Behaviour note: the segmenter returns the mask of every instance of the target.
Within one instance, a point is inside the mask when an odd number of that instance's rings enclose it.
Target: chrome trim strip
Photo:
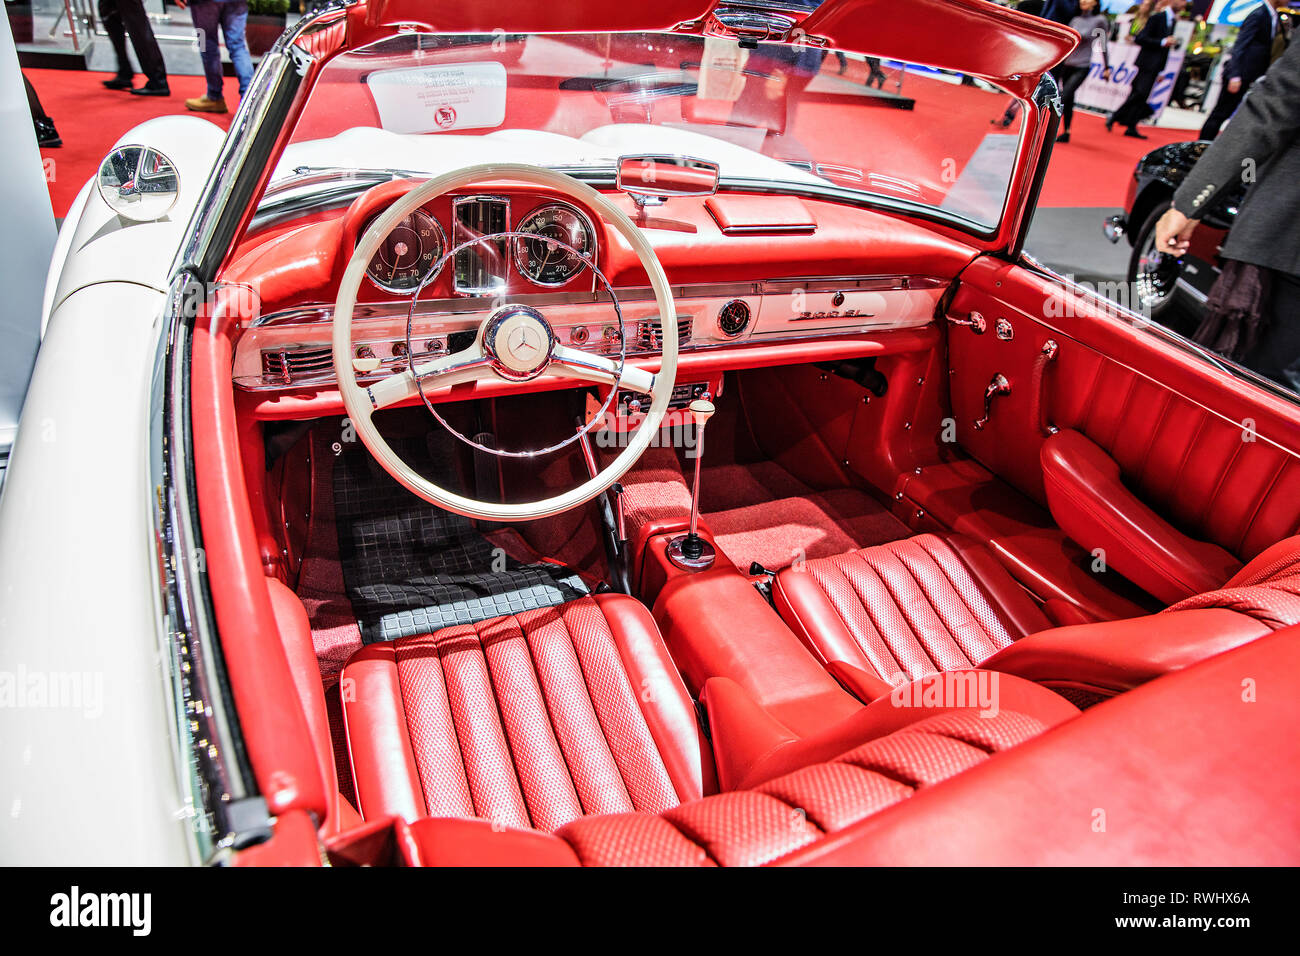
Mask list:
[[[189,370],[192,326],[206,299],[206,291],[234,239],[245,209],[249,207],[311,58],[292,44],[301,36],[341,19],[348,4],[336,3],[306,17],[283,35],[259,66],[248,95],[239,106],[171,266],[171,288],[160,320],[149,407],[149,463],[152,529],[159,580],[158,643],[171,679],[168,690],[176,724],[177,770],[192,820],[196,862],[223,862],[231,852],[270,837],[271,819],[248,760],[230,690],[210,599],[201,532],[195,507]]]
[[[233,241],[244,210],[251,206],[263,171],[272,154],[312,56],[294,45],[299,38],[344,16],[347,4],[340,4],[308,15],[280,36],[270,53],[262,58],[249,91],[236,110],[231,126],[186,230],[187,239],[178,252],[170,270],[173,277],[189,269],[200,281],[211,281]]]
[[[176,722],[177,770],[182,791],[188,799],[195,840],[196,862],[215,862],[231,850],[269,835],[269,818],[245,754],[209,600],[201,533],[193,506],[192,440],[188,367],[191,357],[190,326],[182,317],[192,313],[191,298],[202,294],[200,286],[183,273],[174,279],[163,318],[151,384],[149,462],[152,526],[159,580],[159,645],[166,657],[170,680],[168,691]]]
[[[672,286],[674,297],[680,299],[723,297],[730,298],[755,295],[787,293],[799,289],[806,292],[839,291],[901,291],[946,288],[951,280],[933,276],[850,276],[776,279],[734,283],[707,283]],[[333,303],[316,303],[265,314],[246,324],[246,328],[283,325],[332,323]],[[500,302],[495,298],[478,296],[426,300],[418,304],[415,315],[426,317],[491,311]],[[509,296],[512,303],[533,306],[553,306],[597,303],[609,300],[600,292],[574,291],[558,293],[534,293]],[[406,301],[357,303],[353,323],[369,319],[405,318],[410,307]],[[654,293],[647,286],[615,290],[621,302],[652,301]]]

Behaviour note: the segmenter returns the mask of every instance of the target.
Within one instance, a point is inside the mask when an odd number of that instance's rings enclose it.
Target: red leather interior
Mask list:
[[[659,815],[631,814],[592,816],[578,819],[555,832],[550,851],[530,854],[549,863],[564,860],[564,844],[583,865],[708,866],[747,866],[767,864],[827,837],[952,776],[988,761],[991,755],[1022,743],[1046,729],[1039,719],[1006,710],[988,719],[969,710],[936,715],[847,751],[832,760],[803,768],[746,790],[725,793],[682,805]],[[434,852],[446,832],[460,836],[442,820],[423,820],[411,826],[411,837]],[[481,823],[477,839],[490,853],[493,837]]]
[[[588,816],[575,820],[521,855],[521,860],[563,865],[570,850],[583,865],[950,865],[957,864],[1042,865],[1296,865],[1300,834],[1296,779],[1288,773],[1242,773],[1243,765],[1293,766],[1300,757],[1300,698],[1288,691],[1300,677],[1300,640],[1289,630],[1226,653],[1052,726],[1035,716],[1008,710],[987,718],[967,709],[929,717],[821,763],[812,764],[746,790],[719,794],[655,815]],[[421,820],[410,827],[412,839],[435,855],[445,832],[457,858],[466,855],[465,842],[472,839],[490,856],[516,838],[477,824],[477,835],[458,822]]]
[[[324,832],[332,833],[361,821],[356,811],[340,794],[334,758],[333,746],[318,663],[314,651],[306,610],[296,595],[277,579],[267,577],[266,582],[281,639],[297,693],[297,697],[307,721],[312,744],[320,770],[324,792],[334,797],[325,818],[320,822]]]
[[[1217,545],[1185,536],[1124,486],[1118,464],[1098,445],[1073,429],[1065,429],[1047,439],[1042,445],[1041,460],[1046,495],[1051,513],[1062,531],[1091,553],[1102,552],[1107,563],[1122,575],[1165,603],[1173,603],[1194,594],[1216,588],[1241,568],[1241,561]]]
[[[1054,687],[1080,688],[1108,695],[1124,692],[1171,671],[1178,670],[1270,633],[1272,628],[1255,617],[1223,609],[1196,609],[1174,614],[1164,613],[1121,621],[1060,627],[1035,634],[1007,647],[987,659],[981,665]]]
[[[1025,268],[984,257],[966,269],[948,314],[960,317],[979,310],[992,323],[1004,317],[1015,331],[1011,341],[957,327],[948,328],[952,406],[959,444],[985,466],[1035,502],[1046,504],[1040,453],[1044,442],[1040,417],[1086,436],[1118,464],[1124,486],[1185,535],[1216,545],[1244,562],[1300,528],[1300,406],[1244,382],[1144,327],[1102,310],[1095,302]],[[970,425],[982,412],[982,395],[992,375],[1001,372],[1011,381],[1012,393],[997,399],[989,427],[980,432]],[[1059,345],[1059,355],[1039,397],[1031,387],[1033,367],[1049,337]]]
[[[927,466],[902,477],[903,513],[910,520],[917,509],[939,524],[985,544],[1023,586],[1048,607],[1054,601],[1059,609],[1052,620],[1063,623],[1071,616],[1103,621],[1138,616],[1158,609],[1159,604],[1111,570],[1093,573],[1093,557],[1057,527],[1051,515],[1041,506],[973,460],[963,459]]]
[[[1051,623],[989,552],[968,539],[927,534],[830,558],[817,559],[782,571],[775,580],[774,597],[783,616],[822,662],[844,662],[890,684],[936,672],[976,666],[1024,635],[1051,627]]]
[[[859,711],[862,706],[832,679],[749,582],[734,567],[726,566],[670,579],[656,602],[654,615],[667,646],[688,687],[698,697],[709,678],[729,677],[748,697],[797,737],[814,735]]]
[[[259,550],[258,534],[248,506],[249,496],[242,466],[230,376],[232,349],[228,335],[233,321],[224,293],[219,290],[208,316],[211,326],[194,329],[191,365],[191,415],[203,425],[192,429],[195,486],[207,573],[213,582],[212,603],[231,688],[255,778],[272,814],[281,818],[295,810],[318,822],[327,819],[336,795],[327,792],[319,756],[282,640]]]
[[[730,679],[718,676],[707,681],[703,693],[722,791],[748,788],[806,766],[829,760],[853,747],[941,713],[977,709],[987,717],[1005,709],[1034,717],[1048,727],[1077,715],[1079,710],[1057,693],[1019,677],[988,671],[966,670],[944,674],[935,673],[898,687],[840,722],[803,737],[793,734]]]
[[[905,678],[975,666],[1011,674],[1074,694],[1086,691],[1088,701],[1122,692],[1268,634],[1272,630],[1300,622],[1300,539],[1293,538],[1268,550],[1221,588],[1181,601],[1159,614],[1105,622],[1078,620],[1056,628],[984,547],[959,537],[920,536],[786,569],[775,577],[774,598],[779,612],[835,678],[862,701],[878,701]]]
[[[344,714],[359,807],[364,818],[393,814],[411,821],[425,815],[487,819],[504,826],[552,830],[586,813],[655,813],[716,789],[713,764],[691,703],[644,607],[625,596],[603,595],[393,642],[369,645],[350,659],[342,674]]]
[[[1300,761],[1300,697],[1292,691],[1300,677],[1300,631],[1293,627],[1158,680],[1097,707],[1010,752],[1002,754],[781,862],[794,864],[1029,865],[1208,865],[1295,866],[1300,860],[1300,816],[1294,812],[1300,790],[1293,772],[1243,772],[1243,767],[1292,768]]]

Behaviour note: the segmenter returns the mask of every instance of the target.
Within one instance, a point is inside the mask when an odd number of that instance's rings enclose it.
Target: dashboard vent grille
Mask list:
[[[631,350],[639,352],[658,352],[662,350],[662,323],[658,318],[637,321],[635,336],[630,344]],[[692,332],[692,318],[688,316],[678,316],[678,347],[683,347],[690,341]]]
[[[265,349],[261,352],[263,379],[266,384],[289,385],[307,380],[327,379],[333,374],[332,351],[330,347],[312,347],[307,348]]]

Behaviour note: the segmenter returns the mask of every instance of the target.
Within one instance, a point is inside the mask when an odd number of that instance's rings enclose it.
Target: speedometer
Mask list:
[[[516,266],[520,273],[537,285],[551,287],[563,285],[581,273],[589,263],[594,251],[595,242],[594,231],[588,219],[575,208],[564,204],[556,203],[544,206],[529,214],[519,226],[517,231],[545,238],[519,238],[515,240],[514,257]],[[565,244],[566,248],[545,239],[555,240]]]
[[[383,290],[397,294],[410,292],[418,288],[428,277],[443,254],[444,246],[444,235],[441,227],[435,219],[422,210],[417,210],[397,224],[384,239],[367,266],[367,276]]]

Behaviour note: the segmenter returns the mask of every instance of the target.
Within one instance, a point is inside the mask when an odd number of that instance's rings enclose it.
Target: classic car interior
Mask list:
[[[1241,676],[1300,667],[1296,641],[1274,634],[1300,618],[1300,408],[1239,371],[1042,271],[1018,251],[1052,115],[1034,105],[1037,76],[1075,41],[1058,26],[974,2],[942,6],[1018,37],[1015,50],[902,51],[940,70],[907,72],[890,104],[803,74],[777,41],[749,45],[770,60],[752,97],[710,64],[726,23],[672,31],[710,5],[676,1],[656,29],[501,38],[439,46],[435,36],[381,30],[327,63],[286,136],[285,154],[220,271],[221,288],[195,330],[192,357],[195,477],[214,603],[250,763],[277,824],[236,857],[250,863],[322,852],[334,863],[739,864],[814,862],[1183,862],[1279,859],[1285,843],[1237,830],[1095,840],[1062,809],[1103,781],[1113,809],[1142,817],[1167,789],[1213,779],[1225,802],[1244,784],[1169,751],[1173,739],[1280,741],[1285,732],[1233,707],[1180,718],[1172,701],[1236,692]],[[433,110],[430,127],[394,125],[405,81],[361,84],[357,77],[429,66],[501,72],[505,104],[463,102],[459,116],[502,106],[504,118],[458,133],[460,117]],[[888,4],[826,2],[802,26],[847,51],[876,53],[863,19],[888,34]],[[975,135],[923,161],[946,114],[999,112],[1010,93],[1026,106],[1008,136]],[[990,152],[1006,164],[1000,176],[945,177],[943,155],[963,169]],[[338,177],[371,139],[392,163]],[[952,695],[994,682],[995,714]],[[633,147],[649,128],[663,145]]]

